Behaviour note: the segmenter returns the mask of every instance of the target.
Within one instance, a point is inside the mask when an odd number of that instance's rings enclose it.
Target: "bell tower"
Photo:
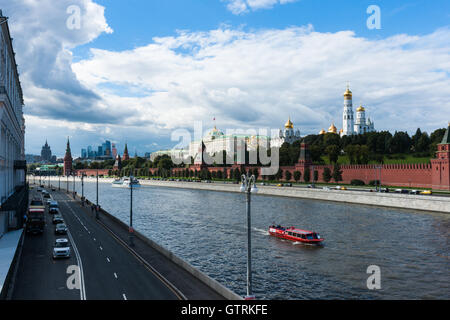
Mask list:
[[[343,120],[342,135],[352,135],[354,132],[354,115],[352,107],[352,93],[349,88],[349,86],[347,83],[347,88],[344,94],[344,103]]]

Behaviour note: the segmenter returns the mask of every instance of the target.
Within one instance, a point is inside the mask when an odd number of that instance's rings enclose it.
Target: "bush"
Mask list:
[[[350,184],[356,186],[361,186],[365,185],[364,181],[357,179],[353,179]]]
[[[371,180],[370,182],[369,180],[369,185],[372,186],[379,185],[379,180]]]

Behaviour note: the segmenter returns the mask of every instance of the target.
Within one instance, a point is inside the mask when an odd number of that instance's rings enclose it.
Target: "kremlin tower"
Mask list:
[[[129,160],[129,156],[128,151],[127,144],[125,144],[125,147],[123,155],[122,160],[127,161],[125,160]]]
[[[64,175],[67,176],[71,175],[72,173],[72,164],[73,158],[72,160],[70,145],[69,139],[68,137],[66,151],[64,159]]]

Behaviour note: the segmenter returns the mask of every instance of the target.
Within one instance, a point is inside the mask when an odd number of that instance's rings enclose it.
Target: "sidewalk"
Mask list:
[[[21,230],[12,231],[5,234],[0,239],[0,292],[2,295],[5,294],[2,290],[6,280],[7,280],[8,273],[13,262],[17,247],[18,247],[19,241],[24,230],[25,229],[19,229]]]

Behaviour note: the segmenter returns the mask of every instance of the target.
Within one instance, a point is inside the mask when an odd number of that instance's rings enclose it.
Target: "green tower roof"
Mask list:
[[[441,142],[441,144],[450,144],[450,123],[449,121],[447,129]]]

